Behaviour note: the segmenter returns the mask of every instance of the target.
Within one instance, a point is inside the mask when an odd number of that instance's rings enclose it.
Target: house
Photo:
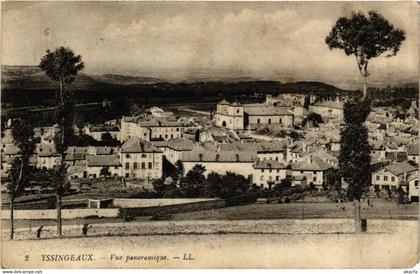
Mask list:
[[[105,178],[105,173],[107,173],[106,177],[107,176],[120,177],[122,172],[122,169],[120,160],[120,156],[116,154],[109,155],[86,155],[86,173],[82,176],[85,178],[98,178],[104,176]]]
[[[155,179],[159,179],[162,175],[162,170],[163,152],[159,149],[150,143],[137,137],[132,137],[122,144],[120,152],[120,159],[122,167],[122,171],[121,173],[125,178],[140,179],[144,180]]]
[[[410,181],[408,180],[418,175],[418,167],[413,166],[406,161],[403,162],[398,162],[384,167],[372,173],[371,178],[372,185],[380,187],[382,189],[392,189],[396,190],[400,184],[404,181]]]
[[[253,165],[254,170],[253,177],[253,182],[258,186],[271,189],[272,185],[280,183],[284,179],[291,173],[287,168],[287,166],[283,163],[278,162],[274,160],[263,160]]]
[[[416,143],[408,145],[407,156],[409,161],[412,161],[418,165],[419,163],[419,143]]]
[[[307,178],[305,176],[301,175],[295,175],[297,176],[292,176],[292,185],[290,186],[299,186],[306,187],[308,185],[307,182]]]
[[[184,167],[185,173],[192,169],[196,164],[201,165],[205,167],[205,173],[206,177],[210,172],[215,172],[221,175],[226,174],[226,172],[233,172],[242,175],[246,177],[252,176],[253,172],[253,165],[256,160],[256,153],[251,152],[237,151],[208,151],[201,149],[194,149],[194,150],[186,152],[182,154],[182,160]]]
[[[195,146],[193,142],[187,139],[179,138],[181,139],[172,139],[167,141],[166,148],[164,152],[164,155],[167,160],[173,164],[174,164],[179,160],[181,159],[183,153],[193,150]]]
[[[174,118],[161,118],[153,117],[145,118],[140,116],[138,117],[123,117],[121,121],[120,140],[125,141],[132,137],[138,137],[142,139],[147,141],[160,140],[166,140],[179,138],[183,138],[183,130],[190,127],[185,122],[179,121]]]
[[[88,128],[86,133],[96,140],[101,141],[103,136],[105,133],[109,133],[111,137],[117,140],[121,139],[120,138],[120,132],[118,127],[114,125],[98,125],[96,126],[92,126],[89,128]]]
[[[61,155],[58,153],[54,144],[39,144],[36,149],[37,161],[37,167],[40,168],[53,169],[55,166],[60,164],[61,160]]]
[[[302,161],[292,164],[292,176],[298,176],[300,175],[306,177],[307,184],[313,184],[317,189],[321,189],[325,185],[329,185],[333,183],[336,177],[335,171],[332,165],[326,163],[321,159],[317,157],[311,157],[305,161]]]

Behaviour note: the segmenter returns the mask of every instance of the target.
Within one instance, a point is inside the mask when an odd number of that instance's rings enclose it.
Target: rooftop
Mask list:
[[[99,166],[120,166],[120,160],[118,155],[88,155],[87,157],[86,155],[86,160],[87,166],[92,166],[90,167]]]
[[[121,146],[121,152],[126,153],[161,153],[163,152],[150,143],[137,137],[133,137],[129,139]]]

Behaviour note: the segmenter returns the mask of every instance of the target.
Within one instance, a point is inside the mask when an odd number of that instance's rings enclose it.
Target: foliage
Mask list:
[[[193,197],[199,197],[203,194],[205,182],[205,178],[204,174],[206,168],[201,165],[195,165],[186,175],[186,176],[181,179],[180,184],[180,188],[186,197],[192,198]]]
[[[317,113],[311,112],[302,122],[302,126],[307,126],[305,125],[309,122],[307,121],[312,121],[312,123],[315,127],[319,127],[319,124],[324,122],[321,115]]]
[[[249,189],[251,184],[250,180],[241,175],[236,174],[231,172],[228,172],[221,178],[220,193],[217,197],[224,198],[229,198],[245,194]]]
[[[341,131],[341,148],[339,157],[339,161],[341,176],[347,180],[349,184],[348,191],[349,198],[360,200],[361,196],[367,189],[370,179],[370,147],[368,141],[368,133],[367,129],[363,124],[369,114],[370,108],[368,101],[356,101],[354,102],[349,102],[344,105],[344,127]]]
[[[19,119],[14,121],[12,125],[12,132],[13,142],[19,149],[19,155],[13,160],[11,169],[8,176],[9,178],[7,186],[10,197],[14,198],[16,195],[20,194],[23,190],[29,183],[33,169],[30,163],[30,158],[33,154],[35,150],[34,131],[32,126],[27,120]]]
[[[106,177],[111,175],[110,174],[109,167],[107,166],[105,166],[101,168],[100,172],[100,176]]]
[[[71,84],[75,80],[75,76],[84,68],[84,64],[81,60],[81,55],[75,55],[73,51],[69,48],[61,47],[52,52],[49,50],[46,51],[46,55],[42,58],[39,67],[45,72],[47,76],[51,78],[52,80],[62,82],[67,84]]]
[[[325,41],[330,49],[342,49],[348,56],[353,55],[356,59],[359,71],[365,82],[364,96],[366,96],[366,79],[369,75],[368,70],[368,64],[370,59],[377,57],[383,54],[387,57],[395,56],[399,50],[401,44],[405,39],[405,31],[396,28],[386,19],[381,15],[374,11],[369,11],[367,16],[361,12],[353,13],[350,18],[344,17],[339,18],[327,37]]]
[[[102,143],[103,145],[108,146],[117,146],[121,145],[120,141],[119,141],[110,134],[109,132],[104,132],[101,137]]]

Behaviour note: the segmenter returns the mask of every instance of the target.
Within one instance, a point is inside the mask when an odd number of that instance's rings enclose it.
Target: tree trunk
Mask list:
[[[12,196],[10,200],[10,239],[13,240],[14,236],[14,197]]]
[[[354,209],[354,215],[355,229],[355,233],[359,233],[362,232],[362,224],[360,212],[361,211],[361,207],[360,200],[354,199],[353,203]]]
[[[62,225],[61,208],[61,194],[60,196],[57,192],[56,196],[56,200],[57,218],[57,233],[58,237],[62,237]]]
[[[363,84],[362,99],[365,99],[367,95],[367,78],[365,77],[363,77],[363,82],[364,80]]]

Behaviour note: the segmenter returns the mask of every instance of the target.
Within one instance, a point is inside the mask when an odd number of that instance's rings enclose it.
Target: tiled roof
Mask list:
[[[181,151],[189,151],[193,149],[194,147],[194,143],[187,139],[182,138],[178,139],[172,139],[168,140],[167,145],[170,148],[174,150]]]
[[[284,116],[286,115],[293,116],[293,112],[289,111],[289,108],[284,108],[271,106],[261,105],[262,106],[254,107],[245,107],[244,111],[249,115],[254,116]]]
[[[139,121],[138,120],[138,124],[143,127],[181,127],[185,126],[185,123],[179,121],[166,119],[159,119],[156,118],[147,120]]]
[[[256,158],[256,153],[248,152],[225,152],[205,151],[198,149],[194,150],[183,153],[182,158],[181,156],[182,161],[189,162],[255,162]]]
[[[260,162],[259,162],[253,165],[254,168],[257,169],[271,169],[269,168],[276,169],[283,169],[287,168],[287,165],[284,164],[273,160],[265,160]]]
[[[247,151],[268,152],[273,152],[284,151],[286,146],[286,142],[272,141],[274,142],[270,142],[248,143],[238,143],[240,142],[235,143],[221,144],[219,146],[219,150],[222,151]]]
[[[120,162],[119,157],[118,155],[87,155],[86,158],[87,166],[120,166]]]
[[[106,147],[95,147],[96,151],[96,154],[99,155],[103,155],[112,154],[114,150],[114,148],[112,147],[108,147],[104,146]]]
[[[419,143],[413,143],[415,144],[410,144],[408,147],[408,149],[407,154],[410,155],[415,155],[419,156]]]
[[[418,169],[418,167],[413,166],[407,162],[405,161],[403,162],[401,162],[390,165],[385,167],[385,168],[396,175],[402,174],[403,173],[410,172],[414,171]]]
[[[141,139],[137,137],[132,137],[124,143],[121,147],[121,152],[126,153],[161,153],[163,152],[150,143]]]
[[[224,99],[221,101],[217,103],[220,105],[229,105],[230,103]]]
[[[312,161],[311,162],[305,161],[299,162],[292,165],[292,169],[295,170],[306,171],[304,170],[311,171],[323,171],[332,168],[332,166],[322,161],[320,158],[316,157],[312,157]]]

